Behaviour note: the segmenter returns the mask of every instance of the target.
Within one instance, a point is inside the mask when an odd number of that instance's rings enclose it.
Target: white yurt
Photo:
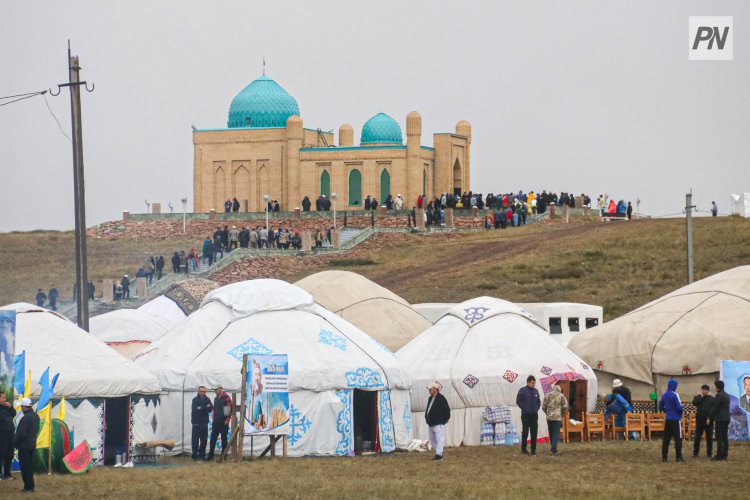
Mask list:
[[[119,309],[91,318],[89,332],[98,340],[105,343],[128,359],[133,359],[144,347],[157,340],[169,329],[183,322],[190,313],[196,310],[207,293],[219,286],[216,282],[199,278],[192,278],[170,285],[163,294],[135,309]]]
[[[59,373],[53,396],[53,415],[58,415],[61,397],[65,396],[66,412],[65,421],[74,432],[76,444],[86,439],[93,448],[94,463],[98,465],[114,463],[115,453],[123,446],[128,456],[132,456],[135,444],[154,440],[159,424],[159,383],[154,375],[119,355],[59,314],[30,304],[20,303],[2,307],[2,310],[16,310],[16,333],[15,348],[17,355],[25,351],[25,369],[31,371],[33,399],[39,398],[40,387],[37,381],[48,367],[50,378]]]
[[[367,441],[385,453],[407,445],[411,439],[409,398],[410,378],[392,352],[354,326],[317,304],[309,294],[300,288],[279,280],[260,279],[231,284],[212,291],[204,299],[200,309],[147,348],[136,359],[137,363],[157,375],[163,390],[162,401],[165,418],[161,438],[177,441],[174,453],[191,452],[190,406],[199,386],[211,388],[222,386],[227,393],[240,393],[242,385],[241,374],[243,354],[288,354],[290,414],[289,455],[346,455],[355,452],[355,440]],[[265,448],[268,440],[254,439],[255,454]],[[249,453],[251,440],[245,439],[245,452]]]
[[[648,400],[651,392],[663,393],[666,389],[667,382],[673,378],[679,381],[679,392],[684,395],[699,393],[702,384],[712,384],[719,374],[721,360],[750,360],[750,345],[747,334],[750,321],[750,266],[741,266],[714,275],[683,287],[607,323],[579,334],[569,343],[569,348],[594,368],[601,383],[610,388],[613,378],[620,378],[632,392],[633,399]]]
[[[583,411],[594,411],[597,383],[593,370],[574,354],[555,341],[528,312],[509,302],[489,297],[480,297],[456,305],[432,326],[400,350],[397,355],[412,377],[413,385],[411,396],[413,431],[415,438],[427,439],[427,429],[424,416],[428,395],[427,384],[439,382],[451,408],[451,418],[446,428],[446,446],[480,445],[483,410],[489,406],[507,405],[511,407],[512,422],[520,433],[520,411],[515,404],[517,391],[526,384],[527,375],[535,375],[540,396],[549,392],[554,384],[559,384],[573,407],[570,415],[580,420]],[[539,426],[538,439],[544,440],[548,434],[544,424]],[[540,423],[545,421],[544,414],[540,411]]]
[[[423,316],[413,309],[407,301],[387,289],[356,273],[345,271],[323,271],[304,278],[295,284],[310,293],[317,303],[353,324],[395,352],[431,325]]]

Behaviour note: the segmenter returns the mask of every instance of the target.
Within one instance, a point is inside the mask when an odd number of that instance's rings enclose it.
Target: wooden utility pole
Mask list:
[[[693,260],[692,215],[692,209],[695,208],[692,204],[692,190],[686,194],[686,225],[687,257],[687,283],[690,284],[693,282]]]
[[[62,87],[69,87],[70,92],[71,110],[74,187],[76,284],[77,292],[76,313],[78,326],[88,332],[89,327],[87,259],[86,234],[85,199],[81,107],[80,87],[86,85],[86,81],[80,81],[80,71],[79,58],[71,55],[69,40],[68,43],[69,83],[59,84],[57,94],[50,93],[58,96]]]

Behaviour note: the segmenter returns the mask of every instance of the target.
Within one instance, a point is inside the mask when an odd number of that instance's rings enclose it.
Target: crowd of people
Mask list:
[[[46,294],[41,288],[38,288],[35,298],[36,305],[42,308],[46,306],[53,311],[57,311],[58,300],[60,299],[60,293],[57,287],[53,283]],[[93,282],[89,279],[87,286],[87,294],[89,300],[94,300],[95,286]],[[77,301],[77,287],[74,283],[72,290],[72,297],[73,301]]]

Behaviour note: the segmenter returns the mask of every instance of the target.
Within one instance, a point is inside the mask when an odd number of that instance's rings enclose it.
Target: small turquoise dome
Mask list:
[[[381,112],[369,119],[363,126],[361,136],[361,145],[377,143],[387,143],[402,144],[403,142],[401,129],[398,123],[392,118],[386,114]]]
[[[227,124],[228,128],[249,127],[257,128],[268,127],[285,127],[287,119],[293,115],[299,116],[299,108],[296,100],[272,79],[264,75],[249,84],[235,97],[230,105]]]

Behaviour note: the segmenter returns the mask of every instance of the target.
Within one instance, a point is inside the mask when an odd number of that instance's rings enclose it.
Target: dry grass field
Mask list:
[[[707,458],[691,459],[691,448],[684,464],[660,462],[660,442],[605,442],[561,444],[556,458],[548,455],[548,445],[539,445],[537,457],[521,456],[517,447],[466,447],[446,449],[443,462],[432,462],[430,453],[397,453],[389,455],[349,458],[256,459],[251,462],[218,464],[196,463],[186,458],[167,459],[172,468],[143,467],[132,469],[97,468],[82,476],[61,475],[37,476],[37,498],[182,499],[205,498],[310,498],[340,499],[373,498],[383,499],[400,498],[552,498],[556,499],[605,498],[748,498],[746,485],[750,455],[750,445],[730,445],[730,462],[710,462]],[[15,498],[21,488],[20,480],[0,482],[0,498]]]
[[[267,274],[292,282],[324,269],[344,269],[360,273],[402,296],[410,302],[458,302],[481,295],[489,295],[517,302],[569,301],[603,305],[607,321],[686,284],[685,243],[685,223],[683,219],[644,220],[635,222],[604,223],[576,218],[569,225],[556,222],[512,229],[449,234],[377,236],[346,254],[332,258],[308,260],[302,272],[284,268],[284,260]],[[27,233],[0,233],[0,253],[6,257],[0,271],[0,305],[21,301],[33,302],[37,286],[47,290],[53,282],[60,289],[63,299],[70,297],[75,269],[73,259],[74,245],[72,232],[36,231]],[[694,245],[695,279],[700,279],[720,271],[750,263],[750,220],[736,217],[694,219]],[[199,238],[178,236],[162,239],[139,239],[123,237],[111,240],[89,238],[89,275],[100,289],[101,280],[134,273],[149,253],[164,255],[169,270],[172,251],[198,247]]]

